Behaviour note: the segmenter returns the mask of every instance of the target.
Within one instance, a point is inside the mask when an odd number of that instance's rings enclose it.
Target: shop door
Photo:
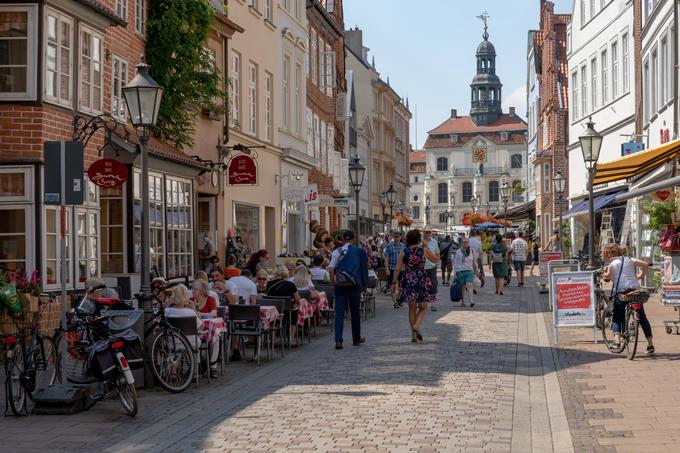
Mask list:
[[[198,246],[200,251],[204,249],[206,242],[206,235],[209,234],[212,239],[213,243],[216,248],[219,243],[219,238],[217,237],[216,220],[216,216],[215,207],[216,209],[215,197],[199,197],[198,202]],[[219,255],[219,250],[216,251]]]

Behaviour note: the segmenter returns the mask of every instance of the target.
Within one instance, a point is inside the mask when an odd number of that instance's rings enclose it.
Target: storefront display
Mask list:
[[[260,249],[260,210],[258,206],[249,205],[238,203],[234,203],[234,227],[235,235],[241,238],[241,241],[244,247],[244,253],[248,253],[251,251],[256,251]]]

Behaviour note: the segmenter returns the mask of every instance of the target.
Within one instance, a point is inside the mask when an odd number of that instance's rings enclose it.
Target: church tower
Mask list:
[[[501,104],[501,93],[502,85],[499,78],[496,74],[496,69],[495,64],[496,54],[494,46],[488,39],[489,37],[487,23],[488,16],[485,14],[479,17],[484,21],[484,29],[483,40],[479,45],[476,52],[477,66],[477,72],[471,84],[471,106],[470,115],[474,123],[478,126],[487,126],[495,123],[502,113]]]

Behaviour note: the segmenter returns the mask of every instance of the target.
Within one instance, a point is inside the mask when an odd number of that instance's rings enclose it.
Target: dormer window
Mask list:
[[[452,143],[454,143],[454,144],[458,142],[458,135],[456,134],[450,134],[450,138]]]
[[[501,135],[501,140],[503,141],[507,141],[508,139],[508,132],[501,132],[500,137]]]

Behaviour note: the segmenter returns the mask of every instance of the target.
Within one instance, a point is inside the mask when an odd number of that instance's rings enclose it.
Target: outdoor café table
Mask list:
[[[314,305],[304,298],[301,298],[298,307],[298,325],[303,326],[306,319],[311,318],[315,310]]]
[[[262,322],[265,329],[268,329],[271,322],[275,321],[279,316],[279,312],[275,306],[260,306],[260,318]],[[228,304],[225,308],[225,318],[228,318],[229,307]]]
[[[201,335],[201,339],[212,343],[215,338],[219,333],[223,331],[225,327],[225,323],[224,319],[217,317],[212,318],[202,318],[201,320],[203,324],[203,331]]]
[[[314,302],[315,307],[315,311],[319,316],[321,315],[321,311],[329,308],[329,302],[326,293],[322,291],[323,292],[319,292],[317,298]]]

